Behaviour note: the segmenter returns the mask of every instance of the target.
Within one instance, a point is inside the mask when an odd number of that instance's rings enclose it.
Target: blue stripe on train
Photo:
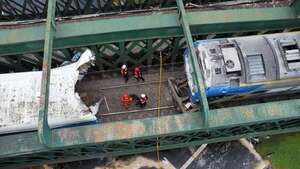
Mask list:
[[[260,85],[245,86],[241,87],[232,87],[228,85],[217,86],[211,87],[206,88],[206,93],[207,97],[212,97],[225,96],[237,94],[253,91],[265,85],[262,84]],[[192,102],[198,102],[200,97],[198,92],[192,92],[191,99]]]

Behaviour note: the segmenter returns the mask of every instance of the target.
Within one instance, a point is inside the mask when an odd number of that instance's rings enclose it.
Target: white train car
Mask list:
[[[4,74],[0,74],[0,134],[37,130],[39,110],[42,73],[40,70],[35,72],[10,73]],[[75,91],[75,83],[82,78],[82,73],[87,71],[94,59],[93,51],[87,50],[82,53],[79,59],[75,62],[67,65],[52,69],[51,72],[48,117],[50,128],[64,127],[72,125],[78,125],[84,123],[93,123],[97,121],[97,119],[95,115],[97,110],[97,106],[91,107],[87,107],[81,100],[79,96]]]
[[[201,40],[194,42],[197,53],[197,61],[196,66],[198,66],[202,72],[206,90],[206,94],[208,98],[217,98],[229,96],[234,100],[234,96],[241,97],[242,95],[255,97],[259,95],[266,96],[273,94],[295,93],[300,91],[300,32],[291,32],[289,33],[283,33],[242,37],[205,40]],[[199,93],[196,88],[195,79],[191,76],[192,72],[189,51],[185,51],[184,58],[187,78],[190,91],[190,100],[193,102],[199,102]]]

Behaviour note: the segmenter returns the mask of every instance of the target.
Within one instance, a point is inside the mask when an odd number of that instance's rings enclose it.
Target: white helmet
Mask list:
[[[126,64],[123,64],[122,67],[122,69],[126,69],[127,68]]]
[[[147,96],[145,94],[141,94],[141,97],[144,98]]]

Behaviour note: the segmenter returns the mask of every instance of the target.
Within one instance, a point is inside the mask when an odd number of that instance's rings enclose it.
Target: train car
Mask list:
[[[197,60],[196,66],[199,66],[204,79],[206,94],[209,99],[220,99],[228,96],[232,99],[243,96],[250,96],[261,95],[265,96],[275,94],[299,92],[300,88],[300,32],[293,32],[289,33],[284,33],[231,38],[201,40],[194,42],[194,47],[196,48]],[[195,103],[199,101],[199,95],[195,81],[192,76],[193,70],[191,64],[190,56],[187,49],[184,54],[185,69],[189,88],[189,94],[191,102]]]
[[[91,50],[87,50],[81,54],[77,61],[71,62],[63,66],[57,68],[51,69],[50,89],[48,113],[49,124],[51,128],[65,127],[77,125],[81,125],[87,123],[96,123],[97,119],[95,115],[99,106],[98,102],[94,105],[89,107],[83,103],[75,89],[76,82],[81,79],[84,74],[91,65],[94,60],[94,56]],[[0,74],[0,134],[5,134],[9,133],[22,132],[37,130],[39,110],[42,73],[41,71],[36,71],[32,72],[10,73]]]

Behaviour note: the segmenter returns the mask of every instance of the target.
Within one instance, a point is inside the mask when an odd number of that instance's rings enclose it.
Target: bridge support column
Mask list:
[[[292,7],[293,7],[295,11],[297,16],[300,17],[300,0],[294,0],[293,4],[292,2]]]
[[[43,65],[42,70],[43,68],[42,76],[40,102],[39,116],[38,129],[38,133],[39,141],[43,144],[47,146],[51,145],[50,144],[51,138],[51,130],[48,123],[48,115],[49,95],[50,77],[51,67],[51,63],[53,47],[53,41],[56,29],[55,22],[55,18],[56,0],[48,0],[47,19],[46,24],[45,37],[44,46]]]
[[[189,25],[186,13],[182,0],[176,0],[177,6],[178,16],[179,14],[178,19],[180,22],[189,51],[189,57],[191,57],[191,63],[193,71],[192,74],[196,82],[197,86],[197,90],[200,94],[201,110],[203,113],[202,118],[203,116],[203,122],[206,127],[210,126],[209,125],[208,123],[209,117],[208,119],[209,111],[209,107],[205,91],[205,88],[203,76],[201,71],[198,65],[199,65],[197,58],[197,57],[193,43],[193,41],[190,29],[190,25]]]

